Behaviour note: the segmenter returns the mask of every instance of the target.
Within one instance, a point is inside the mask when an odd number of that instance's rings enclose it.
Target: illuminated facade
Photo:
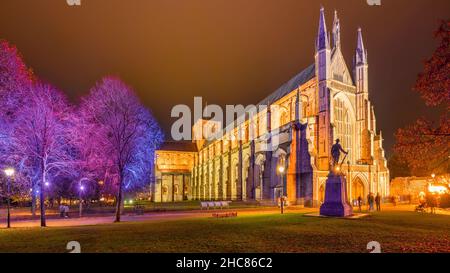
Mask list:
[[[185,186],[184,199],[195,200],[238,200],[275,201],[282,191],[291,204],[300,204],[308,206],[318,206],[323,199],[325,183],[330,166],[330,150],[335,139],[339,138],[344,149],[349,151],[349,156],[343,159],[342,172],[347,178],[348,196],[353,200],[361,196],[364,200],[369,192],[379,193],[384,197],[389,195],[389,172],[383,149],[381,132],[377,132],[375,113],[369,99],[368,66],[367,52],[364,46],[361,29],[357,33],[357,43],[352,72],[348,69],[341,51],[340,23],[336,12],[333,25],[332,38],[328,36],[323,8],[321,8],[318,35],[316,41],[315,63],[297,75],[259,104],[270,105],[252,117],[248,118],[220,139],[212,141],[196,141],[196,147],[189,150],[189,163],[182,168],[182,172],[189,175],[189,182]],[[174,173],[175,170],[166,171],[162,159],[158,159],[156,166],[157,171],[155,189],[163,189],[163,192],[156,190],[155,201],[168,201],[180,199],[170,197],[172,192],[169,188],[182,182],[175,183],[163,173]],[[162,149],[159,153],[164,157],[172,153],[172,160],[184,160],[181,154]],[[286,173],[282,178],[277,172],[277,165],[284,160],[286,167]],[[276,149],[265,149],[276,142]]]

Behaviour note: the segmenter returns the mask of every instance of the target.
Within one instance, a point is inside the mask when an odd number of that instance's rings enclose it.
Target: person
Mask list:
[[[336,139],[336,143],[332,146],[331,153],[333,162],[333,166],[337,166],[339,163],[340,153],[342,152],[347,155],[349,153],[345,151],[340,144],[340,139]]]
[[[369,211],[374,211],[374,197],[373,193],[369,193]]]
[[[60,218],[64,218],[65,211],[65,207],[64,204],[60,204],[59,209],[60,214]]]
[[[65,218],[69,218],[69,206],[66,205],[64,209],[65,217]]]
[[[360,195],[357,200],[359,209],[359,212],[363,211],[362,210],[362,198]]]
[[[430,209],[430,213],[433,214],[435,213],[436,202],[436,198],[434,194],[428,193],[427,192],[426,199],[426,203],[427,205]]]
[[[397,206],[397,199],[395,195],[392,195],[391,200],[393,204],[393,206]]]
[[[381,211],[381,197],[379,193],[378,192],[375,198],[376,206],[377,211]]]

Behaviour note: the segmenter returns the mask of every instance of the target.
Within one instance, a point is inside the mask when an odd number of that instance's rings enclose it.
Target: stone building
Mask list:
[[[165,142],[162,146],[156,153],[155,159],[156,161],[155,180],[152,184],[152,199],[156,202],[169,202],[184,201],[192,198],[191,192],[191,176],[194,165],[194,159],[197,153],[197,149],[195,144],[190,142]]]
[[[318,206],[323,201],[325,182],[330,166],[330,150],[335,139],[340,139],[344,149],[349,151],[349,155],[343,160],[342,171],[348,182],[348,196],[353,200],[360,196],[364,198],[369,192],[379,193],[383,196],[389,196],[389,172],[384,154],[382,133],[377,131],[375,112],[369,98],[368,65],[368,55],[364,45],[361,28],[357,32],[357,41],[352,70],[349,70],[341,51],[340,22],[336,12],[334,19],[331,37],[327,31],[323,7],[320,11],[319,25],[314,58],[315,62],[290,80],[257,105],[267,105],[252,116],[247,117],[244,122],[237,123],[218,140],[197,140],[194,147],[182,153],[165,148],[158,152],[156,185],[155,201],[190,200],[238,200],[275,201],[280,194],[286,195],[291,204],[300,204],[308,206]],[[287,171],[281,176],[277,171],[277,166],[283,161]],[[179,189],[173,190],[174,185],[181,187],[181,177],[184,177],[184,195],[180,195]],[[167,157],[181,163],[167,163]],[[208,121],[199,120],[200,125]]]

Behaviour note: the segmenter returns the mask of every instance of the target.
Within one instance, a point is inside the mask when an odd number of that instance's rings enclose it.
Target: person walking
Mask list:
[[[375,210],[374,207],[374,197],[373,193],[370,193],[369,196],[369,211],[373,211]]]
[[[426,197],[426,201],[427,207],[431,208],[430,209],[430,213],[432,214],[435,214],[436,200],[435,194],[427,193]]]
[[[381,211],[381,197],[379,193],[378,192],[375,198],[376,206],[377,211]]]
[[[69,218],[69,207],[67,204],[64,208],[64,210],[65,218]]]
[[[65,210],[65,205],[61,204],[60,203],[59,210],[60,214],[60,218],[64,218]]]
[[[362,210],[362,198],[360,195],[357,200],[359,209],[359,212],[363,211]]]

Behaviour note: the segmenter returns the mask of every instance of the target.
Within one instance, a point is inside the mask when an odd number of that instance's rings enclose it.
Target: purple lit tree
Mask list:
[[[11,139],[10,160],[16,161],[20,169],[21,173],[26,174],[37,182],[37,187],[33,187],[33,195],[39,192],[41,221],[41,226],[46,226],[45,209],[45,195],[46,189],[51,185],[52,180],[62,175],[73,175],[73,148],[69,129],[72,125],[72,110],[63,94],[50,85],[41,83],[35,83],[31,89],[25,104],[19,107],[13,132]]]
[[[8,146],[11,132],[18,109],[18,105],[22,105],[21,102],[28,96],[24,96],[32,82],[33,77],[31,72],[24,63],[17,49],[5,41],[0,41],[0,123],[0,151],[2,155],[5,155],[4,148]],[[5,164],[3,156],[1,163]]]
[[[103,168],[102,172],[107,176],[109,181],[117,181],[116,206],[116,222],[120,222],[124,188],[130,189],[148,182],[151,176],[153,165],[154,152],[163,140],[163,134],[157,122],[149,110],[143,106],[131,88],[117,78],[107,77],[97,83],[90,91],[89,95],[82,100],[80,110],[86,124],[85,137],[91,141],[90,152],[85,153],[94,156],[94,161],[99,168]]]
[[[16,163],[11,159],[10,154],[12,145],[13,133],[16,123],[19,110],[29,96],[27,95],[34,78],[32,72],[26,66],[21,56],[16,48],[5,41],[0,41],[0,168],[11,167],[17,168]],[[30,180],[27,176],[20,172],[16,172],[12,189],[14,195],[22,197],[29,194]]]

